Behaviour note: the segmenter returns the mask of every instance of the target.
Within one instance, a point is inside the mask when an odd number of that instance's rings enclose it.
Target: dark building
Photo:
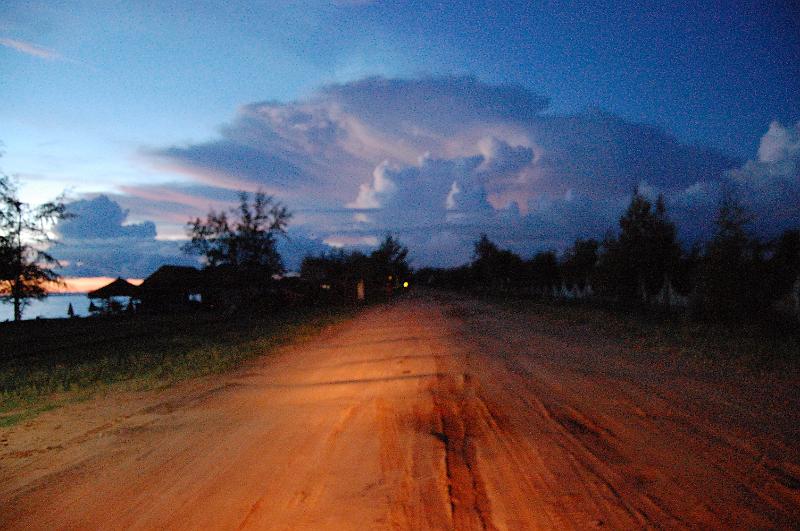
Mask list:
[[[144,311],[159,311],[188,309],[197,306],[202,301],[204,289],[202,273],[194,267],[165,265],[146,278],[139,288],[139,297]]]

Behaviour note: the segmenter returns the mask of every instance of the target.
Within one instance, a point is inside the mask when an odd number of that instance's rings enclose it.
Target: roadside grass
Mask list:
[[[711,369],[725,367],[755,372],[776,372],[785,371],[787,376],[800,374],[800,326],[790,322],[757,318],[735,323],[698,321],[679,315],[632,309],[627,310],[584,302],[542,301],[510,297],[482,297],[485,301],[498,304],[516,314],[534,313],[548,323],[547,334],[574,334],[583,329],[617,342],[624,349],[637,355],[658,358],[674,357],[690,359]]]
[[[672,315],[639,313],[635,311],[624,311],[579,304],[563,304],[547,308],[550,319],[584,324],[607,337],[616,339],[629,350],[637,354],[657,357],[676,356],[693,359],[707,366],[733,365],[755,371],[797,368],[800,364],[800,332],[780,323],[767,323],[754,321],[737,323],[699,322]]]
[[[112,389],[135,390],[162,388],[191,377],[223,372],[236,367],[246,360],[266,354],[285,344],[310,338],[326,326],[353,316],[354,308],[309,308],[286,311],[267,317],[249,316],[224,320],[208,314],[153,316],[113,319],[86,319],[30,321],[0,324],[0,427],[8,427],[65,404],[87,399],[97,393]]]

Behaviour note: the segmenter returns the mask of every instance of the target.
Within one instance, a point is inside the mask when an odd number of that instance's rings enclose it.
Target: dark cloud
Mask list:
[[[68,210],[74,217],[60,222],[54,229],[62,238],[51,251],[62,263],[61,274],[68,276],[121,276],[129,278],[144,278],[164,264],[183,265],[199,265],[198,257],[187,256],[180,248],[185,240],[185,232],[181,232],[178,239],[162,240],[156,239],[155,224],[149,221],[125,225],[127,213],[116,201],[103,195],[69,203]],[[131,188],[128,195],[120,196],[121,200],[138,204],[135,193],[145,198],[150,207],[173,210],[186,213],[178,215],[183,230],[187,220],[196,215],[202,216],[209,209],[198,210],[198,201],[213,191],[205,187],[174,186],[174,189],[146,188]],[[301,227],[291,227],[286,236],[278,238],[278,248],[288,270],[299,270],[303,257],[329,251],[331,247]],[[228,201],[216,204],[217,210],[224,210],[233,205],[235,198],[228,195]]]
[[[59,272],[65,276],[83,277],[106,276],[110,277],[121,276],[125,278],[144,278],[164,264],[187,265],[197,265],[197,261],[182,254],[180,247],[181,242],[137,239],[126,242],[94,239],[95,240],[65,240],[53,249],[53,254],[61,261],[63,266]]]
[[[381,77],[371,77],[359,81],[330,85],[319,91],[318,100],[324,102],[334,101],[346,111],[380,127],[401,125],[405,123],[420,125],[441,131],[447,124],[457,121],[464,125],[494,121],[526,122],[535,118],[549,106],[549,100],[521,86],[508,84],[496,85],[484,83],[473,77],[438,77],[419,79],[388,79]]]
[[[660,129],[647,125],[630,123],[603,111],[575,116],[545,118],[536,124],[536,139],[543,153],[539,165],[547,176],[545,186],[559,194],[569,189],[578,190],[599,197],[630,193],[635,186],[644,181],[663,190],[675,191],[700,181],[719,180],[726,170],[736,167],[740,161],[707,148],[682,144]]]
[[[157,153],[164,158],[182,164],[187,168],[197,170],[196,175],[207,182],[219,185],[226,185],[241,188],[248,187],[249,183],[262,179],[268,179],[269,185],[280,186],[297,185],[305,176],[293,163],[278,155],[272,154],[232,140],[222,140],[214,142],[183,147],[172,147]]]
[[[512,146],[507,143],[492,137],[490,137],[480,144],[484,165],[482,169],[485,173],[499,176],[512,174],[516,173],[532,162],[534,154],[531,148],[523,146]]]
[[[156,237],[156,225],[152,222],[124,225],[128,215],[128,210],[123,210],[120,205],[103,195],[90,199],[85,199],[69,203],[67,211],[72,217],[63,220],[57,225],[56,230],[62,237],[70,239],[121,238],[134,238],[151,239]]]
[[[150,221],[134,224],[124,224],[129,213],[104,194],[94,198],[75,201],[67,205],[67,211],[74,216],[56,224],[55,232],[61,236],[60,243],[51,251],[63,264],[61,273],[68,276],[122,276],[130,278],[140,278],[148,275],[165,263],[182,264],[195,262],[183,255],[180,249],[180,242],[156,240],[156,225]]]

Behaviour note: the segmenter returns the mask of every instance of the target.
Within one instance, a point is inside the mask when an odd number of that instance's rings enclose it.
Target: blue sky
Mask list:
[[[539,246],[559,246],[556,229],[576,232],[610,220],[621,199],[619,191],[638,179],[657,191],[669,191],[679,211],[689,193],[708,193],[734,174],[775,175],[758,155],[764,143],[781,141],[792,165],[800,110],[800,16],[789,2],[695,2],[636,5],[631,2],[399,2],[331,1],[288,2],[44,1],[10,1],[0,4],[0,141],[4,143],[3,171],[20,176],[26,198],[37,202],[68,188],[77,201],[103,192],[130,212],[124,223],[155,222],[159,241],[181,236],[181,219],[229,200],[233,189],[264,187],[297,210],[297,241],[367,244],[382,230],[404,230],[413,242],[427,229],[428,239],[420,244],[419,261],[444,263],[460,260],[474,232],[455,211],[430,213],[452,198],[452,188],[471,188],[470,206],[492,212],[492,226],[513,207],[524,220],[513,234],[495,233],[524,252],[537,237]],[[402,179],[434,195],[429,205],[410,209],[402,203]],[[391,210],[417,213],[393,227]],[[549,100],[531,115],[523,107],[539,97]],[[784,184],[794,191],[795,170],[784,170]],[[520,165],[497,166],[505,156],[518,156]],[[672,183],[659,167],[680,170]],[[752,178],[746,186],[765,186],[763,177]],[[468,124],[453,117],[453,109],[470,120]],[[487,219],[476,219],[469,226],[487,225]],[[469,157],[484,157],[472,168]]]

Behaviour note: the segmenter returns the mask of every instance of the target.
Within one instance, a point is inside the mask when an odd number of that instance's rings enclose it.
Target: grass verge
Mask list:
[[[540,301],[520,298],[483,296],[481,299],[507,309],[516,315],[534,314],[546,324],[540,332],[553,335],[574,335],[583,329],[611,340],[627,351],[643,357],[666,357],[690,359],[711,369],[724,367],[751,372],[783,372],[790,376],[800,374],[800,330],[796,324],[783,321],[746,320],[739,323],[696,321],[673,314],[611,308],[584,302]]]
[[[267,317],[252,316],[223,320],[211,315],[138,316],[125,319],[84,319],[35,321],[0,324],[0,427],[8,427],[65,404],[86,399],[101,391],[112,389],[140,390],[164,387],[191,377],[227,371],[238,366],[246,360],[269,353],[281,345],[311,337],[326,326],[350,317],[356,311],[352,308],[295,309]]]

